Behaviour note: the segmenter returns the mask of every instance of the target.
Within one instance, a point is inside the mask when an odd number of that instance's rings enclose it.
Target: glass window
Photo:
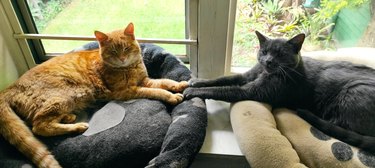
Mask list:
[[[280,37],[289,38],[300,33],[304,33],[307,35],[301,53],[307,56],[321,55],[328,56],[346,52],[358,53],[370,55],[374,55],[375,40],[375,18],[374,11],[375,1],[367,0],[305,0],[301,1],[287,0],[238,0],[237,7],[232,57],[232,71],[237,72],[242,72],[247,70],[256,63],[256,53],[259,47],[258,40],[255,34],[255,29],[266,35],[273,38]]]
[[[93,36],[94,30],[108,32],[117,29],[124,28],[129,22],[133,22],[135,26],[136,38],[169,39],[186,39],[187,35],[186,30],[186,19],[185,0],[112,0],[108,1],[98,0],[27,0],[25,5],[24,1],[15,1],[16,6],[20,8],[19,16],[20,20],[24,20],[25,24],[24,29],[25,33],[31,33],[50,35],[85,36]],[[88,42],[86,41],[81,41],[45,39],[40,40],[32,40],[36,49],[41,51],[37,52],[44,60],[50,55],[67,52]],[[160,44],[168,51],[177,55],[186,55],[186,45],[176,45]],[[28,10],[22,10],[23,7]]]

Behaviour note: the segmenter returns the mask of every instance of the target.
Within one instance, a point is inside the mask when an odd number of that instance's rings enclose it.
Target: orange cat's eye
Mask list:
[[[130,47],[125,47],[124,49],[123,47],[123,52],[128,52],[130,49]]]
[[[117,50],[112,50],[111,53],[115,55],[117,55],[118,51],[117,53]]]

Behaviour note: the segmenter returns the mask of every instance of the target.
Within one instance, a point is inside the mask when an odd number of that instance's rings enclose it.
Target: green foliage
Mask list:
[[[305,33],[307,36],[305,45],[310,45],[306,48],[321,49],[327,49],[334,48],[334,42],[332,38],[331,30],[333,26],[332,19],[341,9],[346,8],[355,7],[369,1],[367,0],[321,0],[321,5],[319,9],[315,9],[316,13],[312,13],[301,6],[295,7],[283,7],[279,0],[239,0],[238,2],[236,28],[233,55],[234,55],[232,64],[235,66],[246,66],[254,64],[255,60],[255,54],[258,47],[258,41],[255,35],[254,31],[257,30],[271,37],[285,37],[289,38],[300,33]]]
[[[166,38],[185,39],[185,13],[183,0],[139,0],[68,0],[71,1],[68,5],[60,6],[64,8],[48,21],[43,29],[39,29],[39,32],[45,34],[61,34],[72,35],[93,36],[94,30],[99,30],[104,32],[108,32],[116,29],[123,28],[130,22],[134,23],[137,38]],[[86,41],[56,40],[42,40],[43,45],[47,53],[63,53],[69,51],[88,42]],[[177,55],[186,53],[186,45],[181,45],[159,44],[168,51]],[[47,4],[51,10],[54,8],[51,0]],[[37,19],[36,24],[42,20]],[[61,10],[57,8],[56,10]]]
[[[282,8],[282,4],[278,2],[280,1],[278,0],[270,0],[266,1],[260,2],[261,4],[260,8],[264,10],[263,11],[271,16],[277,16],[282,13],[283,13],[284,8]]]
[[[43,31],[46,26],[47,26],[48,22],[55,18],[55,16],[61,12],[65,7],[68,4],[73,0],[50,0],[45,3],[44,4],[42,0],[34,0],[37,2],[34,4],[29,3],[30,10],[33,17],[37,28],[40,32]]]
[[[348,7],[350,8],[358,6],[366,2],[368,2],[368,0],[321,0],[321,7],[316,15],[317,18],[319,19],[326,20],[331,18],[335,15],[342,9]]]

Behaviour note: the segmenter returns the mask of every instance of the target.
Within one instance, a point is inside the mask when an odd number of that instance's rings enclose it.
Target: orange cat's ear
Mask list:
[[[101,43],[107,40],[108,38],[108,36],[106,34],[99,31],[95,31],[94,34],[95,32],[95,36],[97,40]]]
[[[134,31],[134,27],[133,23],[129,23],[127,27],[125,29],[124,34],[127,35],[131,36],[133,40],[135,40]]]

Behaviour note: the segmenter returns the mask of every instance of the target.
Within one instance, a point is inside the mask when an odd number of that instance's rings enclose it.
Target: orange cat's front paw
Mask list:
[[[189,85],[190,84],[186,81],[182,81],[177,84],[179,85],[174,86],[172,89],[172,91],[179,92],[181,92],[185,90]]]
[[[82,122],[74,124],[76,129],[76,132],[81,133],[87,130],[89,126],[89,124],[84,122]]]
[[[172,94],[170,98],[169,98],[167,102],[173,105],[175,105],[179,103],[183,100],[183,95],[179,93],[175,93],[177,94]]]

